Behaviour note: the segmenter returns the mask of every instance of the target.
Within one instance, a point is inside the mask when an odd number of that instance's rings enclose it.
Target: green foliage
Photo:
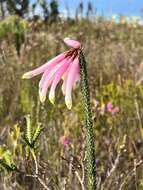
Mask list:
[[[32,127],[30,117],[30,115],[27,115],[26,118],[26,133],[25,137],[26,137],[29,143],[30,145],[32,141]]]
[[[7,144],[11,151],[13,156],[16,156],[17,152],[18,153],[20,157],[22,154],[22,144],[20,144],[20,140],[21,136],[20,128],[18,124],[15,124],[12,128],[12,129],[7,138]]]
[[[32,100],[28,97],[30,97],[30,90],[28,86],[30,84],[25,84],[25,87],[24,85],[20,92],[20,104],[22,108],[21,108],[23,112],[24,113],[28,113],[32,112],[32,107],[31,109],[32,105],[31,107],[32,103]]]
[[[6,1],[8,11],[12,14],[15,14],[21,17],[23,17],[26,12],[27,14],[29,5],[29,0],[7,0],[7,3]]]
[[[58,4],[56,0],[52,0],[50,4],[51,13],[50,14],[51,18],[53,21],[57,21],[57,20],[59,13],[58,8]]]
[[[0,146],[0,170],[6,172],[13,172],[15,171],[23,174],[25,173],[18,169],[19,162],[17,158],[16,160],[17,154],[20,160],[21,159],[23,155],[23,145],[21,137],[20,129],[17,123],[13,127],[13,129],[8,136],[8,139],[7,146],[4,145]],[[36,159],[35,151],[37,147],[36,146],[37,141],[39,136],[43,130],[43,129],[39,124],[38,126],[33,133],[30,116],[28,114],[26,117],[26,132],[25,130],[23,139],[26,145],[25,149],[25,153],[26,159],[28,159],[30,154],[31,154],[34,160]],[[17,162],[17,164],[15,164],[14,160],[18,161]]]
[[[43,10],[44,18],[45,21],[47,21],[49,17],[50,12],[49,14],[49,8],[48,4],[46,0],[39,0],[39,3]]]
[[[36,127],[35,131],[33,135],[32,142],[33,146],[34,146],[38,139],[38,138],[43,130],[43,127],[42,129],[41,124],[38,124],[37,129]]]
[[[90,89],[96,146],[97,170],[99,189],[106,183],[104,190],[122,189],[141,189],[143,185],[143,167],[141,163],[143,156],[143,86],[141,80],[138,81],[142,75],[143,43],[143,30],[141,26],[133,27],[132,24],[118,24],[99,18],[95,24],[85,20],[71,23],[66,22],[53,24],[45,29],[45,25],[41,20],[36,23],[30,22],[30,29],[27,38],[27,42],[18,60],[14,48],[15,45],[13,36],[11,32],[4,32],[5,37],[1,37],[0,76],[0,143],[8,146],[3,145],[3,151],[10,150],[12,159],[20,171],[24,171],[27,174],[32,174],[35,169],[32,154],[33,147],[28,140],[23,143],[21,136],[28,134],[27,128],[24,132],[23,115],[30,113],[31,137],[30,137],[34,144],[39,170],[39,178],[46,179],[46,183],[50,189],[82,189],[77,176],[82,178],[83,174],[82,166],[85,162],[85,130],[83,120],[81,93],[77,84],[73,90],[73,109],[69,112],[65,106],[63,94],[61,93],[60,84],[57,88],[57,101],[54,106],[49,103],[48,95],[45,104],[39,104],[38,85],[41,76],[31,79],[31,81],[21,81],[21,77],[23,73],[37,67],[61,52],[65,51],[65,45],[60,41],[67,36],[78,39],[82,42],[88,65]],[[4,184],[7,190],[15,184],[14,189],[30,189],[36,181],[33,178],[21,177],[21,173],[11,177],[9,174],[5,173],[0,180],[0,185]],[[119,107],[119,112],[115,114],[110,113],[107,109],[108,102],[112,102],[115,107]],[[70,138],[71,144],[65,148],[63,144],[59,141],[62,136]],[[41,128],[38,123],[41,123],[44,128],[44,133],[39,132]],[[0,149],[0,159],[6,162],[2,154]],[[6,31],[12,31],[13,25],[9,24],[11,27]],[[36,188],[41,189],[40,185],[36,182]],[[4,26],[0,33],[6,30]],[[39,141],[38,134],[42,135]],[[23,64],[19,64],[21,59]]]
[[[41,127],[41,123],[40,125],[39,123],[35,130],[33,133],[32,126],[30,116],[31,115],[27,115],[26,118],[26,130],[23,138],[26,144],[29,148],[35,149],[36,147],[36,143],[38,139],[38,138],[43,130],[45,128]]]
[[[0,23],[0,40],[1,40],[5,37],[9,36],[13,39],[17,52],[18,55],[20,55],[20,50],[21,46],[25,41],[25,35],[28,29],[28,25],[27,21],[22,19],[17,16],[10,16],[8,17],[2,21]]]
[[[44,9],[48,9],[48,4],[46,0],[39,0],[39,2],[40,6]]]
[[[18,171],[17,167],[14,163],[13,161],[12,154],[9,150],[4,150],[3,147],[0,147],[0,158],[1,156],[0,161],[0,165],[2,170],[4,170],[4,169],[8,171],[9,172],[14,171]]]

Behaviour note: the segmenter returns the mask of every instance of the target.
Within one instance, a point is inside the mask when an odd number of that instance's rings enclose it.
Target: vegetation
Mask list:
[[[82,42],[88,65],[89,78],[94,126],[94,132],[96,144],[97,183],[98,189],[107,190],[126,190],[143,189],[143,123],[143,88],[142,84],[143,60],[143,27],[135,23],[131,23],[121,22],[117,24],[113,21],[107,21],[102,18],[96,19],[96,22],[92,22],[88,19],[74,20],[62,21],[64,20],[53,21],[46,24],[40,19],[36,21],[27,21],[17,16],[9,16],[0,22],[0,114],[0,189],[6,190],[13,189],[21,190],[38,189],[62,190],[79,189],[85,190],[84,180],[85,176],[84,166],[85,162],[85,134],[83,114],[83,109],[80,85],[77,85],[73,94],[73,107],[71,111],[67,110],[61,91],[57,87],[57,96],[55,106],[51,105],[47,97],[46,104],[39,103],[38,90],[38,85],[39,77],[29,81],[22,81],[21,77],[23,73],[42,64],[59,53],[66,49],[62,39],[68,36],[77,39]]]
[[[24,15],[27,11],[28,13],[28,10],[29,0],[7,0],[7,7],[8,11],[12,14],[15,14],[21,17],[24,17]]]

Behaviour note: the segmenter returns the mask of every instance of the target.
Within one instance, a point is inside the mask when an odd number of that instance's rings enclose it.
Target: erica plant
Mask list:
[[[90,95],[89,90],[87,70],[85,58],[83,53],[82,50],[80,42],[67,38],[65,38],[64,41],[67,45],[71,47],[68,51],[65,52],[60,54],[54,58],[43,65],[33,70],[28,72],[23,75],[23,79],[29,79],[40,74],[43,74],[41,79],[39,83],[39,91],[40,101],[43,102],[45,101],[48,89],[49,88],[50,88],[49,93],[49,99],[53,104],[55,101],[55,91],[57,86],[61,79],[62,81],[63,79],[62,90],[63,94],[65,97],[65,102],[67,106],[68,110],[72,108],[72,94],[71,96],[72,89],[74,84],[81,79],[81,82],[82,90],[85,115],[86,143],[86,160],[87,158],[86,166],[87,176],[86,180],[87,184],[87,189],[92,190],[96,189],[96,175],[95,154],[93,128],[92,117],[90,105]]]

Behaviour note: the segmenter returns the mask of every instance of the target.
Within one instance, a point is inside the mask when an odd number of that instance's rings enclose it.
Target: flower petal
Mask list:
[[[49,99],[51,103],[54,103],[55,99],[55,90],[57,85],[68,68],[69,67],[72,60],[72,58],[68,58],[64,63],[59,69],[56,73],[53,81],[51,87],[49,95]]]
[[[50,69],[54,66],[58,64],[60,62],[65,59],[66,52],[65,52],[63,53],[62,53],[57,56],[49,61],[43,65],[33,70],[26,73],[21,77],[24,79],[29,79],[33,77],[42,73],[48,69]]]
[[[66,84],[69,71],[72,64],[71,64],[69,68],[67,70],[63,77],[62,91],[63,95],[65,95],[66,91]],[[79,80],[80,82],[80,70],[79,72],[74,74],[76,75],[74,83],[78,82]]]
[[[42,87],[47,77],[50,78],[50,76],[54,74],[60,67],[63,63],[63,61],[60,62],[60,63],[55,66],[51,67],[50,69],[46,70],[42,76],[42,77],[39,83],[39,88],[43,88]]]
[[[45,82],[45,84],[43,88],[41,90],[39,87],[39,94],[40,100],[42,103],[45,102],[46,98],[46,96],[48,88],[51,84],[53,80],[53,77],[51,78]]]
[[[79,76],[80,70],[79,62],[79,58],[76,58],[73,62],[71,67],[68,73],[68,75],[66,83],[66,91],[65,98],[65,102],[69,110],[70,108],[71,110],[72,104],[72,98],[71,93],[74,82],[77,80],[77,76]]]
[[[73,40],[69,38],[65,38],[64,41],[66,44],[72,47],[77,49],[81,47],[81,46],[80,42],[79,42],[75,40]]]
[[[45,71],[39,83],[39,91],[40,101],[43,102],[45,101],[48,88],[51,84],[54,78],[54,76],[58,69],[63,65],[66,60],[63,61],[59,64],[54,67],[49,71]]]
[[[65,95],[66,85],[66,83],[69,71],[72,64],[73,63],[71,63],[64,75],[62,79],[63,79],[62,90],[63,95]]]

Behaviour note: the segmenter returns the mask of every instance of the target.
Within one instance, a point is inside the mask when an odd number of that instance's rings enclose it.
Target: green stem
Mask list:
[[[86,63],[85,58],[82,51],[80,53],[80,65],[81,69],[80,73],[81,75],[82,91],[84,106],[85,117],[86,123],[85,122],[86,134],[86,156],[87,162],[86,166],[87,172],[87,190],[96,190],[96,171],[95,154],[95,147],[94,142],[93,127],[92,116],[90,102],[90,95],[88,81],[88,77]]]

